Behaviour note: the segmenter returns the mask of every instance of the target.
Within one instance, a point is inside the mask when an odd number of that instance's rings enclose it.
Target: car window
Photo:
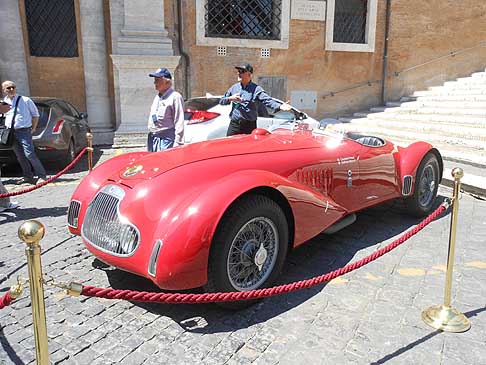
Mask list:
[[[200,110],[206,111],[207,110],[219,104],[219,98],[196,98],[192,99],[189,99],[184,102],[184,105],[185,109]]]
[[[38,123],[37,128],[40,130],[45,128],[49,119],[51,109],[49,105],[40,103],[36,103],[39,113],[40,114]]]
[[[79,118],[79,113],[77,109],[71,104],[69,102],[65,102],[65,103],[67,107],[70,111],[70,114],[78,118]]]
[[[54,104],[60,109],[62,113],[68,115],[72,115],[72,113],[70,109],[68,107],[65,102],[60,100],[56,100]]]

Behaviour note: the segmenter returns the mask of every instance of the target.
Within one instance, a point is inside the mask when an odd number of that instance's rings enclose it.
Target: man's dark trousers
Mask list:
[[[251,133],[256,127],[256,121],[240,120],[231,120],[227,131],[227,136],[230,136],[238,134],[251,134]]]

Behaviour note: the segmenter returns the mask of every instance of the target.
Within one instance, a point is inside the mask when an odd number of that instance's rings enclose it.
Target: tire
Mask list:
[[[75,139],[71,138],[69,143],[67,151],[66,150],[65,161],[66,165],[70,164],[77,156],[75,147],[74,140]]]
[[[428,153],[421,162],[417,171],[413,195],[405,200],[409,215],[416,217],[422,217],[430,213],[432,209],[437,193],[440,180],[440,166],[439,161],[436,155],[432,153]]]
[[[205,287],[206,292],[248,291],[267,287],[273,284],[282,269],[287,254],[289,238],[289,232],[287,220],[282,209],[276,202],[262,195],[251,195],[244,198],[228,210],[221,221],[212,242],[208,265],[208,281]],[[239,309],[254,304],[257,300],[218,303],[222,306],[233,309]]]

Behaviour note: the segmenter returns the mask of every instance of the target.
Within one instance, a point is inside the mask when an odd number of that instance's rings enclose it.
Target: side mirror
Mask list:
[[[87,119],[88,115],[87,113],[80,113],[79,116],[80,119]]]

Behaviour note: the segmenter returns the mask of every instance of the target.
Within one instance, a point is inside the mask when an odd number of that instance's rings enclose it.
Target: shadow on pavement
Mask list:
[[[5,337],[2,325],[0,326],[0,347],[8,356],[8,357],[13,364],[23,365],[24,363],[21,358],[19,358],[15,351],[7,341],[1,340],[6,338]]]
[[[67,166],[67,163],[58,159],[40,159],[48,175],[51,176],[56,174],[60,171]],[[22,177],[22,172],[18,163],[13,163],[2,167],[2,178],[11,177]],[[86,152],[76,164],[68,172],[77,172],[88,171],[88,156]],[[95,148],[93,154],[93,166],[97,165],[103,155],[103,151]]]
[[[390,354],[383,357],[375,362],[372,362],[371,365],[384,364],[396,357],[412,349],[416,346],[434,337],[443,332],[440,330],[435,330],[429,334],[420,338],[413,342],[397,350]],[[464,313],[467,318],[471,318],[484,311],[486,311],[486,306],[481,308]]]
[[[13,209],[6,211],[0,212],[0,224],[8,222],[14,222],[26,220],[35,219],[42,217],[54,217],[65,216],[67,213],[67,207],[61,207],[39,208],[26,208],[18,207],[20,208]]]
[[[312,278],[340,268],[351,262],[356,253],[362,249],[369,247],[398,235],[423,220],[409,217],[406,213],[402,200],[395,200],[385,204],[362,211],[354,224],[333,235],[319,235],[290,253],[279,281],[275,285],[279,285]],[[133,304],[155,314],[167,316],[177,322],[187,331],[203,333],[207,334],[243,328],[266,321],[283,313],[303,303],[320,292],[328,284],[322,284],[317,286],[283,295],[267,298],[245,309],[238,311],[227,310],[215,304],[157,304],[133,302]],[[152,292],[163,292],[157,287],[149,280],[117,269],[107,270],[107,266],[95,259],[93,266],[105,271],[109,282],[112,288]],[[202,288],[179,292],[202,293]],[[438,197],[434,209],[442,203],[445,197]]]

